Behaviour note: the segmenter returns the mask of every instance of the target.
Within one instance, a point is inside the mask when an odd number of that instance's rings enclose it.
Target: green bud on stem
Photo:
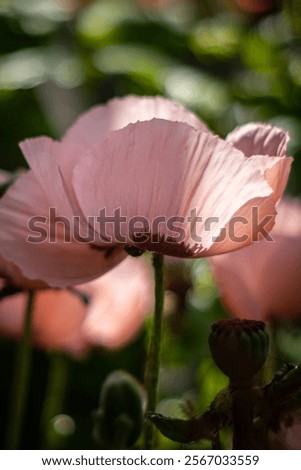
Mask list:
[[[130,449],[135,443],[142,431],[144,420],[145,391],[135,378],[126,372],[119,370],[110,374],[105,381],[101,390],[99,407],[94,413],[94,424],[93,437],[102,449]]]

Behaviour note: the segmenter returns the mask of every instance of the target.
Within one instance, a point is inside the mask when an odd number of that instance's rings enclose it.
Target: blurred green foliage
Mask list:
[[[74,2],[47,0],[32,0],[25,2],[14,0],[2,0],[0,8],[0,37],[1,41],[0,76],[0,119],[7,124],[1,127],[1,166],[10,170],[25,164],[16,143],[26,137],[45,133],[58,137],[81,111],[93,104],[130,93],[151,95],[162,94],[182,103],[194,111],[210,125],[213,130],[223,136],[237,125],[254,120],[266,121],[281,125],[289,131],[291,136],[290,149],[296,158],[289,188],[294,193],[299,193],[298,176],[300,172],[300,142],[301,52],[298,1],[284,1],[282,6],[256,14],[237,8],[237,2],[169,1],[161,8],[142,8],[147,2],[129,0]],[[65,8],[73,4],[74,8]]]
[[[100,0],[88,2],[73,2],[74,8],[66,8],[67,2],[50,0],[0,0],[0,73],[1,167],[10,171],[26,165],[17,144],[24,138],[44,134],[59,138],[78,114],[92,105],[104,102],[113,97],[132,93],[140,95],[164,95],[181,103],[193,110],[216,132],[224,136],[236,126],[249,121],[264,121],[279,125],[288,130],[291,136],[289,151],[296,157],[287,190],[293,194],[300,195],[301,161],[301,10],[299,0],[286,0],[263,12],[253,13],[238,8],[236,1],[170,1],[162,9],[143,8],[143,3],[132,0]],[[225,378],[213,365],[209,357],[207,338],[212,322],[226,315],[220,307],[205,261],[187,263],[187,274],[178,281],[187,288],[171,287],[173,307],[166,321],[162,357],[160,411],[180,416],[189,405],[199,412],[207,407],[217,391],[225,385]],[[49,425],[52,445],[58,448],[93,448],[91,412],[96,408],[101,384],[111,370],[124,368],[143,381],[143,359],[146,349],[148,325],[135,342],[120,351],[112,352],[96,350],[80,361],[69,360],[68,385],[62,413],[67,416],[54,419]],[[39,429],[49,365],[47,352],[35,351],[30,399],[22,448],[39,448],[43,441]],[[1,444],[4,440],[7,409],[12,369],[14,343],[2,338],[0,345]],[[277,337],[280,351],[288,360],[300,360],[300,348],[292,347],[291,335],[301,335],[301,326],[281,328]],[[161,437],[161,447],[175,448],[175,444]]]

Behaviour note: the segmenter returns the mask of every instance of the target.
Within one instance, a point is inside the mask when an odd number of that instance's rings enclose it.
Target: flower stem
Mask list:
[[[163,255],[154,253],[153,258],[153,262],[155,273],[155,310],[154,315],[149,349],[146,367],[145,381],[147,393],[147,404],[146,413],[153,411],[155,411],[157,402],[158,380],[159,376],[160,360],[162,325],[164,297],[164,260]],[[153,424],[147,419],[145,426],[144,439],[145,449],[153,449],[154,433]]]
[[[282,361],[279,358],[279,354],[276,343],[276,338],[277,326],[274,322],[270,322],[268,327],[269,337],[270,339],[269,352],[266,363],[264,369],[264,374],[265,382],[270,382],[273,378],[276,372]]]
[[[258,403],[262,402],[262,393],[261,388],[257,386],[257,381],[255,378],[237,383],[230,381],[229,388],[232,399],[232,416],[233,438],[233,450],[244,450],[267,449],[267,427],[263,426],[255,426],[254,419]]]
[[[53,443],[54,438],[49,431],[49,424],[54,417],[62,412],[66,393],[67,385],[69,362],[69,358],[63,353],[54,351],[54,352],[49,353],[49,367],[48,378],[45,397],[43,407],[40,426],[41,428],[42,441],[41,446],[44,449],[50,449],[54,448]]]
[[[252,396],[249,389],[239,389],[232,392],[232,409],[233,431],[233,450],[245,450],[254,449],[253,428],[252,429],[253,417],[253,404],[251,400]]]
[[[34,292],[29,290],[25,316],[23,336],[20,342],[16,354],[12,393],[9,415],[7,434],[7,449],[14,450],[19,449],[24,420],[30,375],[32,351],[31,348],[31,335],[32,309],[34,297]]]

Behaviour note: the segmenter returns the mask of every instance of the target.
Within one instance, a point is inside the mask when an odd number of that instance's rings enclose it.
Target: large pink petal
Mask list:
[[[226,140],[232,143],[235,147],[243,152],[246,156],[251,158],[255,165],[264,175],[270,185],[273,189],[273,197],[276,202],[280,199],[287,183],[292,159],[286,158],[287,145],[289,138],[288,133],[272,125],[251,123],[243,126],[236,129],[228,135]],[[271,158],[266,158],[267,155]]]
[[[206,256],[231,217],[239,213],[240,208],[253,202],[265,213],[275,214],[275,201],[271,201],[272,190],[255,164],[232,146],[210,133],[194,129],[186,124],[155,119],[148,122],[137,123],[110,134],[106,140],[91,149],[77,166],[74,173],[74,188],[85,216],[97,216],[102,208],[106,208],[106,214],[111,217],[116,209],[121,208],[121,215],[127,217],[127,222],[121,225],[127,244],[131,244],[133,236],[129,227],[129,218],[143,216],[147,222],[141,231],[146,233],[148,227],[153,234],[157,231],[164,240],[155,244],[148,241],[139,246],[175,256]],[[161,216],[167,219],[177,216],[186,217],[184,225],[187,233],[184,238],[175,243],[168,242],[166,238],[175,234],[164,222],[157,228],[152,227],[156,218]],[[112,236],[117,224],[106,224],[107,235]],[[202,217],[202,222],[198,223],[196,233],[201,241],[192,235],[193,228],[197,223],[196,217]],[[252,221],[248,219],[244,229],[248,236],[252,228]],[[191,223],[186,222],[188,215],[192,215]],[[104,235],[103,225],[100,229],[100,235]],[[239,242],[234,247],[239,248]],[[252,242],[249,236],[248,243]]]
[[[228,135],[226,140],[233,143],[233,145],[247,156],[258,155],[265,155],[282,157],[286,155],[287,144],[289,139],[287,132],[286,132],[279,128],[268,124],[251,123],[237,128]]]
[[[88,315],[84,324],[84,330],[87,340],[92,344],[112,349],[122,347],[135,337],[141,328],[147,314],[151,313],[153,305],[154,290],[152,276],[152,272],[145,259],[128,257],[128,258],[111,271],[95,281],[89,284],[88,288],[93,290],[91,303],[88,308]],[[84,285],[81,289],[85,289]]]
[[[36,137],[38,138],[27,139],[19,144],[22,151],[26,159],[36,178],[36,180],[41,187],[45,194],[45,198],[48,200],[49,206],[54,207],[62,212],[66,216],[72,217],[74,211],[73,202],[67,189],[64,185],[64,180],[59,166],[58,155],[64,152],[61,144],[48,137]],[[68,148],[66,144],[66,152]]]
[[[264,155],[255,155],[251,157],[251,159],[255,166],[260,169],[266,180],[273,190],[273,200],[277,203],[282,196],[288,180],[290,169],[293,159],[290,157],[275,157],[271,156],[268,158]]]
[[[277,212],[275,205],[275,201],[272,193],[269,197],[263,198],[255,198],[251,199],[241,207],[234,213],[226,224],[221,230],[221,234],[217,236],[214,243],[206,250],[206,256],[212,256],[233,251],[247,246],[254,242],[260,241],[264,238],[269,238],[269,233],[272,229],[274,225]]]
[[[148,97],[129,96],[122,98],[117,98],[110,101],[105,105],[96,106],[83,114],[67,132],[62,141],[81,146],[84,150],[97,143],[111,131],[121,129],[132,123],[139,121],[148,121],[154,118],[165,119],[171,121],[185,122],[196,128],[208,130],[204,123],[199,120],[196,115],[188,111],[182,106],[163,97]]]
[[[64,224],[60,222],[56,223],[52,241],[49,236],[49,203],[41,186],[37,181],[35,176],[31,171],[20,177],[17,181],[6,193],[0,201],[0,213],[2,228],[0,236],[0,254],[6,261],[15,263],[21,268],[24,276],[30,279],[40,279],[55,287],[62,287],[88,281],[99,276],[117,264],[125,256],[122,250],[102,251],[93,248],[90,243],[82,243],[74,239],[72,235],[73,229],[72,225],[68,228],[69,219],[60,213],[56,215],[64,217]],[[28,226],[29,220],[36,216],[43,217],[43,221],[35,224],[35,233]],[[37,232],[37,227],[42,227],[44,234]],[[28,236],[34,237],[31,243],[26,240]],[[42,235],[45,235],[42,242]]]
[[[249,201],[241,208],[234,215],[226,225],[224,233],[208,251],[208,256],[237,249],[237,242],[242,247],[249,245],[251,241],[258,241],[264,238],[269,238],[268,234],[274,226],[274,217],[277,213],[276,206],[282,196],[286,186],[289,175],[292,159],[290,158],[269,157],[261,155],[251,157],[251,160],[254,164],[254,168],[258,168],[264,176],[273,191],[270,196],[263,201],[254,199]],[[250,221],[250,224],[245,224],[246,221]]]
[[[49,207],[53,208],[71,219],[74,214],[79,215],[79,229],[81,233],[86,233],[90,232],[93,237],[93,231],[89,226],[81,211],[71,182],[74,166],[83,154],[82,150],[75,145],[57,142],[47,137],[39,137],[26,140],[20,143],[20,147],[37,180],[44,192],[49,203]]]
[[[13,263],[7,262],[4,258],[0,256],[0,278],[5,279],[7,283],[16,287],[24,289],[42,289],[47,287],[47,285],[44,281],[40,280],[31,280],[25,277],[22,273],[21,269]]]

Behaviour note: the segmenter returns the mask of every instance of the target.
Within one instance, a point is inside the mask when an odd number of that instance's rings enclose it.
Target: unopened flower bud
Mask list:
[[[261,321],[233,319],[221,320],[212,325],[212,330],[209,337],[209,344],[212,356],[216,364],[221,370],[226,375],[233,381],[241,381],[250,379],[258,372],[265,362],[268,353],[269,341],[268,333],[265,329],[265,324]]]
[[[145,396],[143,388],[134,377],[124,371],[119,370],[111,373],[105,381],[101,390],[99,407],[94,413],[94,426],[93,437],[102,449],[128,449],[132,447],[141,433],[144,419],[144,408]]]

